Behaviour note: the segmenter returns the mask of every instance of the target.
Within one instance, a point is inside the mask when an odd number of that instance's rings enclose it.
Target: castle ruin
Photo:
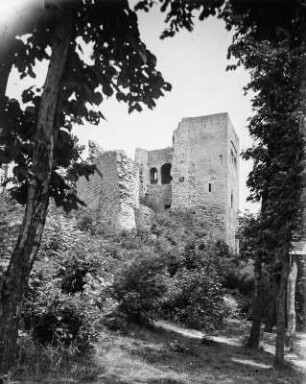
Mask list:
[[[174,132],[172,147],[149,151],[144,149],[136,148],[135,161],[128,158],[123,151],[113,151],[105,152],[96,159],[97,172],[87,181],[84,177],[80,179],[77,184],[78,195],[87,205],[88,209],[99,214],[100,218],[119,231],[133,229],[136,225],[136,216],[144,205],[160,212],[170,209],[183,210],[187,209],[209,223],[219,233],[219,237],[226,241],[233,250],[236,246],[235,235],[238,224],[239,190],[239,139],[227,113],[221,113],[212,115],[188,118],[183,118]]]

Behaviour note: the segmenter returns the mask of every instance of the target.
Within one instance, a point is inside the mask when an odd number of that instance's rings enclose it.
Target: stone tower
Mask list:
[[[235,250],[236,245],[235,236],[238,224],[239,190],[239,140],[227,113],[182,119],[173,135],[172,187],[172,209],[179,209],[185,208],[193,210],[207,221],[212,223],[213,227],[217,229],[225,241]]]

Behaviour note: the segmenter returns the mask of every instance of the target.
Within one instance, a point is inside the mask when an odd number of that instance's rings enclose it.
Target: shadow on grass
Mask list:
[[[199,333],[190,332],[174,326],[171,330],[160,327],[153,326],[145,328],[135,326],[131,326],[129,334],[124,336],[117,336],[110,342],[109,338],[106,343],[102,340],[97,358],[105,368],[102,378],[104,383],[137,384],[200,384],[207,383],[219,384],[223,383],[232,384],[260,383],[271,384],[302,384],[303,376],[289,364],[283,371],[276,371],[273,367],[273,354],[263,351],[252,351],[239,345],[239,339],[236,344],[224,337],[225,342],[213,341],[207,345],[203,344]]]

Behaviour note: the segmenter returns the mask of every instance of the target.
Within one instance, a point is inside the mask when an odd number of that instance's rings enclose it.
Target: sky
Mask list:
[[[157,58],[157,68],[162,72],[164,79],[172,84],[172,91],[164,97],[157,100],[157,105],[154,110],[145,110],[140,113],[136,112],[128,114],[126,105],[111,98],[101,105],[101,110],[107,121],[102,121],[99,126],[92,126],[88,125],[75,128],[74,133],[79,137],[81,144],[86,144],[89,139],[97,142],[103,149],[108,150],[120,149],[125,150],[130,157],[134,157],[134,150],[138,147],[150,150],[171,146],[172,140],[172,134],[182,117],[192,117],[224,112],[228,112],[231,120],[240,139],[240,148],[244,149],[252,144],[247,128],[247,118],[252,115],[250,96],[244,96],[243,87],[249,82],[249,74],[241,68],[234,71],[224,71],[229,62],[226,57],[227,49],[231,42],[231,33],[226,30],[222,21],[214,18],[210,18],[202,22],[197,21],[193,32],[182,31],[174,37],[162,40],[159,37],[164,27],[164,16],[156,7],[148,13],[138,12],[139,29],[143,41],[147,47]],[[249,193],[246,186],[247,176],[252,166],[250,162],[246,162],[240,159],[240,211],[248,209],[254,212],[258,206],[245,201]],[[16,71],[11,74],[7,92],[9,96],[20,98],[21,91],[27,85],[33,83],[32,79],[21,82]],[[42,84],[46,73],[47,65],[40,65],[38,69],[39,76],[34,83]],[[21,8],[21,0],[11,0],[16,10]],[[3,18],[4,10],[0,4],[0,11]]]

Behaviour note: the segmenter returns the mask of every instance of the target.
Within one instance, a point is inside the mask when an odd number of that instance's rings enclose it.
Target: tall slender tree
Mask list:
[[[278,283],[278,291],[276,301],[277,335],[276,356],[275,361],[276,365],[282,365],[284,360],[284,351],[287,289],[288,277],[290,270],[290,252],[293,241],[301,234],[301,201],[302,185],[301,174],[303,154],[303,139],[300,129],[300,122],[302,115],[301,107],[299,73],[298,69],[302,51],[300,46],[293,47],[290,38],[287,37],[273,43],[266,41],[261,42],[253,41],[253,43],[240,41],[241,46],[237,49],[243,49],[242,44],[247,44],[250,50],[242,59],[245,65],[253,70],[252,75],[252,80],[248,87],[255,91],[256,95],[253,100],[253,105],[256,112],[250,123],[250,131],[257,143],[243,155],[247,158],[254,158],[254,168],[250,175],[248,183],[254,199],[264,199],[261,214],[261,231],[263,235],[261,239],[267,256],[265,262],[271,265]]]

